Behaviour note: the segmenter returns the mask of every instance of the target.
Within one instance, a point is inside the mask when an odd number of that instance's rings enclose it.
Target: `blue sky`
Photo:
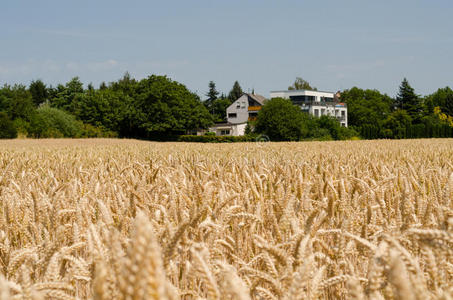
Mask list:
[[[50,84],[63,83],[77,75],[85,83],[118,80],[127,70],[138,80],[152,74],[165,74],[201,95],[206,93],[209,80],[215,81],[219,90],[227,93],[237,79],[245,91],[253,89],[266,97],[271,90],[286,89],[296,76],[301,76],[319,89],[335,91],[353,87],[374,88],[394,96],[402,79],[406,77],[419,94],[428,94],[440,87],[453,86],[453,2],[449,0],[396,0],[392,1],[344,0],[293,1],[285,0],[221,0],[164,1],[68,0],[42,1],[6,0],[1,2],[0,17],[0,83],[28,83],[37,77]]]

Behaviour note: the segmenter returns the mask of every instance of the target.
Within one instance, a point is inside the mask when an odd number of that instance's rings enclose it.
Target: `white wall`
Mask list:
[[[245,134],[245,129],[247,125],[247,123],[244,123],[240,124],[220,124],[209,128],[209,132],[215,132],[217,136],[220,136],[222,130],[229,130],[230,132],[229,136],[241,136]]]
[[[328,92],[313,91],[303,90],[290,90],[286,91],[271,91],[270,94],[270,98],[278,98],[276,97],[288,99],[292,96],[315,96],[315,101],[321,101],[321,97],[335,98],[334,97],[334,93]]]
[[[234,124],[243,123],[248,121],[249,114],[248,109],[248,96],[244,94],[230,105],[227,109],[226,114],[227,112],[227,121],[230,123]],[[237,117],[235,118],[230,118],[228,117],[230,113],[236,113]],[[238,105],[239,103],[239,107],[238,109]]]
[[[320,103],[321,97],[334,98],[334,93],[326,92],[313,91],[301,90],[296,90],[292,91],[291,90],[287,91],[270,91],[270,98],[278,98],[276,97],[288,99],[292,96],[315,96],[315,101]],[[318,116],[322,116],[322,109],[324,109],[324,115],[327,115],[337,117],[341,116],[341,111],[345,111],[345,120],[339,122],[343,125],[347,127],[348,126],[347,111],[347,107],[336,107],[332,105],[328,106],[323,106],[314,104],[309,107],[308,113],[315,116],[315,109],[317,109],[319,113]]]

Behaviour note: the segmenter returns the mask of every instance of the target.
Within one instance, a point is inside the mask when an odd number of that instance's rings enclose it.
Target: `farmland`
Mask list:
[[[453,299],[453,139],[278,143],[199,144],[181,143],[159,143],[130,140],[99,139],[85,140],[13,140],[0,142],[0,299],[339,299]]]

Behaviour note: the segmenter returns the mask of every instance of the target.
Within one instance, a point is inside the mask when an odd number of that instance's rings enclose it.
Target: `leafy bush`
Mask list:
[[[118,137],[117,133],[113,131],[105,130],[103,128],[94,126],[90,124],[82,124],[83,128],[82,132],[81,137],[86,138],[111,138]]]
[[[30,123],[30,130],[29,135],[38,138],[49,138],[72,137],[80,137],[84,131],[80,122],[76,121],[74,116],[60,109],[50,107],[46,105],[38,108]]]
[[[17,130],[14,125],[14,124],[10,119],[6,113],[2,112],[0,112],[0,139],[12,139],[17,137]]]

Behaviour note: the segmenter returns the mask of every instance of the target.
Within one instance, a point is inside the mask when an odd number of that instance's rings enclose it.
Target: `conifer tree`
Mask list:
[[[404,78],[400,86],[398,94],[395,101],[395,108],[398,109],[406,110],[413,120],[419,119],[422,110],[422,106],[420,97],[416,94],[414,90],[410,85],[406,78]]]
[[[232,89],[229,93],[228,97],[231,101],[235,101],[236,100],[243,95],[243,91],[238,81],[235,81]]]
[[[209,98],[205,100],[204,104],[207,109],[213,114],[213,104],[218,98],[219,93],[216,89],[216,85],[215,85],[214,81],[210,81],[209,84],[209,90],[206,94],[206,96]]]

